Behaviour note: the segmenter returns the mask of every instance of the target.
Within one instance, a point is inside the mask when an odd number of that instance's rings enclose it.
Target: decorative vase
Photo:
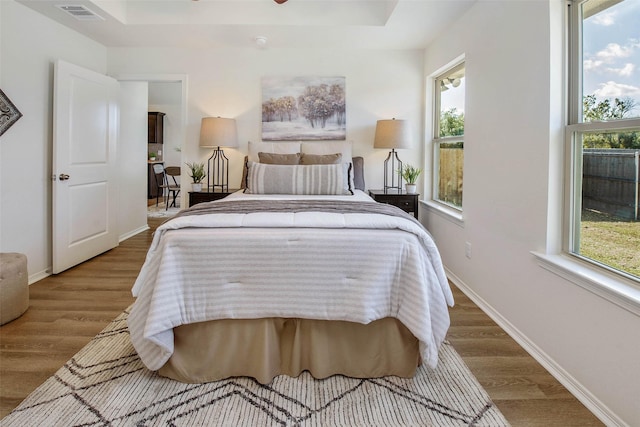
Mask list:
[[[405,183],[406,193],[409,194],[416,194],[417,185],[415,184],[411,184],[407,183],[406,185]]]
[[[196,192],[200,192],[202,189],[202,183],[192,183],[192,191]]]

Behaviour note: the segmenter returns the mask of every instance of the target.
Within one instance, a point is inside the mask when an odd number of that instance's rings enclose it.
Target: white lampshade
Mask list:
[[[393,119],[389,120],[378,120],[377,122],[374,140],[374,148],[407,149],[411,147],[410,136],[410,131],[408,123],[406,120],[400,120]]]
[[[200,139],[200,147],[238,147],[236,121],[234,119],[215,117],[204,117],[201,122]]]

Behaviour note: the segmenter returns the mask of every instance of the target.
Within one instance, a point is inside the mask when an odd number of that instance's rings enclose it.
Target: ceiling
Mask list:
[[[267,39],[265,48],[308,48],[419,49],[426,47],[431,40],[478,0],[289,0],[282,5],[270,0],[15,0],[20,3],[108,47],[184,47],[197,48],[220,47],[258,47],[255,40],[259,35]],[[85,19],[80,20],[60,8],[64,5],[73,7],[74,13]]]

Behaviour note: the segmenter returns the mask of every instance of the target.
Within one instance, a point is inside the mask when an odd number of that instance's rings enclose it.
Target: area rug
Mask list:
[[[305,372],[297,378],[278,376],[269,385],[262,385],[252,379],[241,377],[202,384],[185,384],[158,376],[144,367],[131,344],[126,321],[128,310],[119,316],[50,378],[0,422],[3,427],[18,426],[321,426],[509,426],[507,422],[449,343],[443,345],[437,370],[421,367],[414,378],[406,379],[391,376],[375,379],[356,379],[340,376],[317,381]]]
[[[166,218],[175,216],[180,210],[180,207],[170,207],[167,209],[164,202],[160,202],[157,207],[155,204],[148,206],[147,211],[147,216],[151,218]]]

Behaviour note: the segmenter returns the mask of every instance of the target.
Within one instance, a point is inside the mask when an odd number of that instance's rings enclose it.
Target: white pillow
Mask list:
[[[308,195],[332,195],[353,194],[350,190],[348,183],[347,172],[345,168],[347,164],[290,165],[275,165],[252,162],[248,162],[247,186],[245,192],[253,194],[285,194]]]
[[[260,152],[282,154],[295,154],[300,152],[300,143],[296,142],[253,142],[249,141],[248,148],[248,160],[254,162],[259,162],[259,158],[258,153]]]

